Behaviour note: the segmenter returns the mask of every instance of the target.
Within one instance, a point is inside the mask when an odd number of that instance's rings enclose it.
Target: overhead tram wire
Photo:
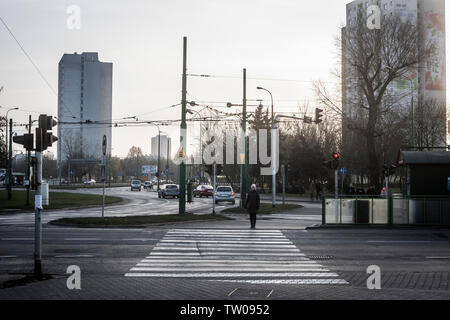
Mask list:
[[[247,77],[247,80],[251,80],[270,81],[291,82],[308,83],[313,83],[313,80],[292,79],[272,78],[265,78],[251,77]],[[242,76],[230,76],[224,75],[202,74],[188,74],[186,75],[191,77],[210,78],[217,78],[242,79]],[[334,84],[338,84],[338,82],[324,81],[321,82],[325,83]]]
[[[37,65],[16,37],[12,31],[0,15],[0,20],[7,30],[8,32],[20,48],[21,50],[33,66],[38,73],[42,79],[50,89],[54,95],[58,98],[59,98],[57,93],[46,78],[45,77]],[[71,114],[74,119],[79,119],[81,118],[75,116],[71,110],[65,105],[64,101],[62,101],[63,107],[65,107],[67,111]]]

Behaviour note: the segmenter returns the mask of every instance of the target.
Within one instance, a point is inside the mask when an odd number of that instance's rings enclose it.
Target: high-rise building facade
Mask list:
[[[171,138],[166,135],[162,134],[160,140],[160,157],[166,159],[171,156]],[[158,134],[157,136],[151,138],[151,155],[154,157],[158,157]]]
[[[99,62],[98,53],[86,52],[81,54],[64,54],[59,63],[58,102],[58,144],[57,159],[60,170],[63,163],[69,160],[100,159],[102,155],[102,145],[103,135],[107,136],[107,154],[111,155],[111,146],[112,96],[112,76],[113,68],[112,63]]]
[[[347,4],[346,11],[346,26],[342,30],[342,95],[343,111],[347,117],[354,118],[360,106],[364,101],[362,90],[356,86],[354,81],[348,81],[355,72],[352,68],[350,62],[345,60],[347,53],[346,32],[351,28],[356,28],[359,11],[367,15],[362,18],[368,18],[366,9],[370,6],[377,5],[381,12],[381,21],[391,15],[399,15],[402,20],[407,20],[419,29],[418,50],[425,54],[426,58],[418,67],[408,72],[404,79],[397,79],[390,84],[387,90],[393,92],[402,98],[395,102],[396,106],[403,108],[409,112],[410,106],[432,100],[442,106],[446,106],[446,73],[445,28],[445,0],[356,0]],[[435,147],[450,145],[448,120],[444,118],[438,121],[446,122],[447,128],[446,133],[447,141],[443,141]],[[426,53],[425,46],[430,49]]]

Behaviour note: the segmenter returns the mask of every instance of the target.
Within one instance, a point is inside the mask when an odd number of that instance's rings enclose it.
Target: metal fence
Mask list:
[[[337,199],[331,196],[323,198],[322,211],[322,224],[349,224],[384,225],[388,224],[403,225],[450,225],[450,197],[437,197],[423,196],[405,197],[401,195],[393,195],[388,198],[362,196],[346,197],[340,197]]]

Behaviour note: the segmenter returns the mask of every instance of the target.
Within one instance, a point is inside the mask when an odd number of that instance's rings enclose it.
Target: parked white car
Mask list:
[[[91,180],[87,180],[83,183],[86,185],[91,185],[96,183],[97,182],[93,179],[89,179]]]

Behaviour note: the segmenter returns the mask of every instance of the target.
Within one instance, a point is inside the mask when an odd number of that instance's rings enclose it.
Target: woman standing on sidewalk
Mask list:
[[[257,185],[253,184],[251,186],[251,190],[248,194],[247,196],[245,208],[247,209],[250,215],[250,217],[251,229],[255,229],[256,221],[256,214],[259,209],[260,205],[260,198],[259,194],[256,190],[256,186]]]

